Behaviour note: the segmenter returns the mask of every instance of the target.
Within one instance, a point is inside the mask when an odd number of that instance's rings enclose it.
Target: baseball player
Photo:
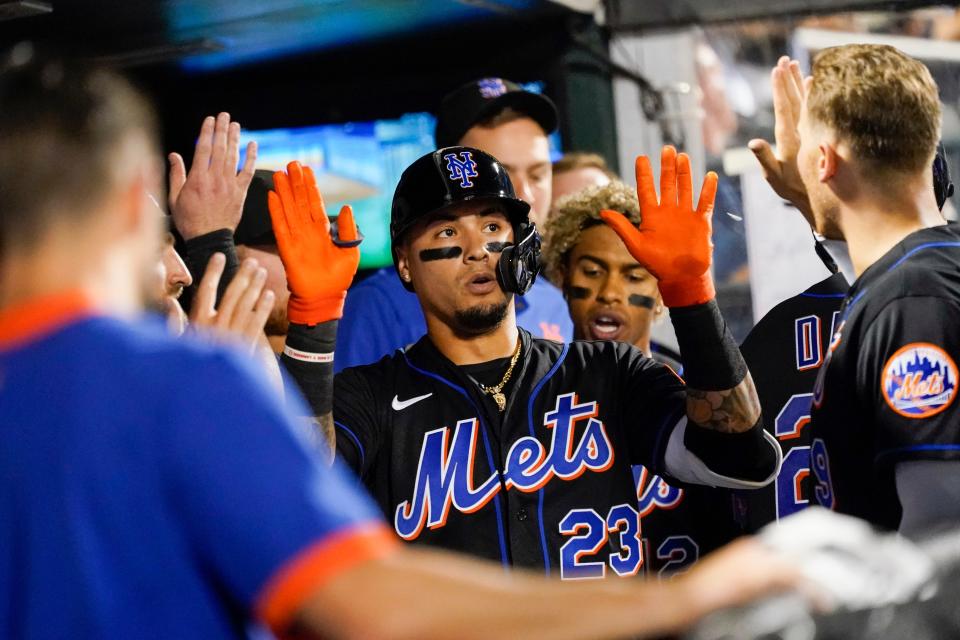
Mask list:
[[[960,341],[955,321],[960,293],[955,274],[960,231],[954,224],[944,224],[931,185],[931,166],[940,132],[940,106],[936,84],[925,66],[889,46],[854,45],[823,50],[814,61],[812,78],[803,81],[798,64],[783,57],[773,72],[779,157],[762,140],[751,143],[776,191],[796,203],[821,236],[846,242],[856,277],[840,309],[813,388],[810,430],[810,471],[806,479],[808,500],[910,534],[920,534],[938,522],[960,521],[960,462],[960,436],[955,390]]]
[[[679,363],[651,349],[650,332],[654,319],[664,311],[656,279],[633,258],[611,228],[602,222],[600,210],[616,210],[635,224],[641,223],[636,191],[617,180],[605,185],[589,187],[558,202],[547,225],[544,257],[546,272],[565,293],[577,340],[616,340],[632,344],[645,354],[678,371]],[[640,464],[634,470],[646,561],[644,567],[648,575],[666,576],[691,565],[704,555],[727,543],[740,534],[734,516],[729,491],[693,485],[683,488],[675,487]]]
[[[138,318],[161,249],[159,220],[147,194],[161,185],[151,110],[128,85],[109,73],[73,69],[61,63],[29,60],[1,70],[0,158],[0,374],[0,636],[14,640],[40,638],[243,638],[253,622],[267,623],[280,637],[446,638],[533,637],[576,639],[658,635],[677,632],[711,610],[739,603],[796,582],[792,568],[749,541],[668,586],[632,583],[564,585],[448,554],[404,548],[380,519],[376,507],[339,468],[319,465],[294,436],[290,420],[244,357],[170,337],[162,321]],[[507,599],[523,600],[523,608],[502,606]],[[759,568],[737,573],[740,565]]]
[[[437,146],[469,145],[480,149],[497,158],[507,171],[519,197],[530,205],[532,219],[536,225],[546,220],[551,203],[551,172],[549,136],[558,126],[556,105],[546,96],[527,91],[515,83],[501,78],[484,78],[467,83],[445,96],[438,111],[435,136]],[[344,311],[345,320],[338,333],[336,371],[352,366],[370,363],[418,340],[428,329],[417,297],[399,283],[393,268],[387,267],[378,271],[353,287],[349,293]],[[562,294],[546,279],[538,279],[524,294],[514,297],[518,324],[536,336],[561,341],[569,341],[573,335]]]
[[[784,462],[775,483],[756,491],[738,493],[738,513],[745,530],[753,533],[768,523],[787,516],[809,505],[808,487],[810,436],[809,422],[813,387],[836,324],[841,304],[849,288],[849,282],[856,280],[843,247],[834,242],[817,241],[816,251],[833,275],[813,285],[803,292],[776,305],[757,323],[741,346],[741,351],[755,377],[757,391],[765,419],[765,428],[777,437],[784,452]],[[938,146],[933,165],[933,186],[938,208],[942,210],[953,189],[943,144]]]
[[[402,540],[460,550],[510,566],[534,567],[565,579],[638,574],[644,561],[632,465],[639,464],[680,481],[744,488],[763,485],[774,477],[780,459],[775,440],[764,435],[751,379],[715,305],[710,277],[709,218],[716,176],[708,176],[697,209],[693,206],[689,159],[668,146],[662,156],[661,199],[657,199],[648,158],[637,159],[644,224],[639,229],[616,212],[602,212],[636,257],[658,280],[659,291],[672,316],[686,361],[688,387],[670,370],[622,342],[577,342],[567,345],[534,338],[516,326],[513,297],[529,288],[538,271],[540,238],[527,216],[529,205],[516,198],[505,170],[492,156],[471,147],[447,147],[422,157],[405,170],[394,197],[391,230],[397,275],[417,295],[427,320],[428,336],[376,364],[341,371],[335,382],[333,417],[338,457],[359,472]],[[296,308],[317,333],[334,329],[355,262],[351,256],[331,251],[318,257],[310,254],[316,277],[303,270],[304,295],[291,286],[291,322]],[[278,195],[271,195],[271,212],[287,273],[297,272],[297,260],[286,256],[287,242],[304,236],[310,221],[326,220],[309,173],[293,163],[288,175],[275,174]],[[296,347],[304,364],[332,359],[332,354]],[[338,242],[350,241],[340,215]]]
[[[784,453],[784,462],[775,482],[755,492],[738,493],[738,500],[744,507],[737,512],[747,530],[756,531],[769,522],[788,516],[808,506],[809,498],[805,490],[810,468],[810,408],[813,386],[835,327],[839,308],[849,286],[841,272],[837,272],[794,297],[782,302],[769,311],[750,332],[740,348],[755,377],[757,390],[765,417],[765,428],[777,438]]]

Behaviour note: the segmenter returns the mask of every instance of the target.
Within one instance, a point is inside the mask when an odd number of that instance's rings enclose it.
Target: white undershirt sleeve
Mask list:
[[[783,456],[779,443],[772,435],[764,431],[763,435],[767,443],[775,450],[776,460],[775,468],[768,477],[760,481],[743,480],[718,474],[713,471],[697,456],[685,447],[684,438],[688,419],[684,416],[675,425],[670,435],[665,455],[665,464],[667,472],[675,478],[687,483],[735,489],[755,489],[764,487],[774,480],[779,472]]]

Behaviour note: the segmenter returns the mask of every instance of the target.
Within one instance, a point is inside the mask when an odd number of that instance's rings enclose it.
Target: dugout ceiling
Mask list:
[[[930,4],[913,0],[637,0],[0,0],[0,48],[28,38],[80,58],[91,58],[124,69],[151,94],[162,116],[166,149],[191,149],[197,124],[205,114],[227,109],[248,128],[257,129],[397,117],[404,113],[433,110],[447,91],[467,80],[494,75],[521,81],[539,81],[557,102],[562,116],[561,129],[565,149],[597,149],[615,163],[610,69],[580,48],[584,44],[603,53],[608,31],[593,22],[593,15],[605,15],[608,28],[631,30],[855,8],[903,8]]]
[[[957,1],[903,0],[673,0],[604,0],[607,24],[613,29],[633,31],[656,28],[729,22],[754,19],[796,16],[866,10],[882,10],[887,11],[904,10],[934,5],[955,4]]]
[[[525,19],[563,10],[548,0],[12,0],[0,0],[0,41],[9,42],[26,37],[58,43],[127,67],[175,61],[188,71],[214,71],[312,52],[325,51],[385,38],[410,37],[455,26]]]

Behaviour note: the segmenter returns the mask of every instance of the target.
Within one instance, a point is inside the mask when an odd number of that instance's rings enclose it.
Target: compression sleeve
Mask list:
[[[185,241],[183,245],[184,251],[183,259],[192,276],[195,288],[201,280],[206,270],[210,257],[217,252],[223,253],[226,259],[223,273],[218,284],[216,305],[218,305],[227,287],[232,280],[239,268],[239,260],[233,238],[233,232],[229,229],[226,228],[207,233]],[[188,302],[192,302],[192,290]]]

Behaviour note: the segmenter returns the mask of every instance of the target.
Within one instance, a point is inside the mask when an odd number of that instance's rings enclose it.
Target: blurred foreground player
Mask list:
[[[600,215],[601,210],[613,210],[625,215],[635,226],[641,223],[637,192],[618,180],[602,186],[589,187],[557,202],[547,226],[545,260],[547,272],[567,298],[577,340],[614,340],[632,344],[646,354],[678,371],[677,362],[651,350],[650,332],[654,321],[664,310],[656,278],[640,265]],[[640,464],[633,468],[645,553],[644,571],[649,575],[669,576],[697,562],[699,558],[732,540],[740,533],[734,521],[730,492],[696,485],[675,488]]]
[[[828,239],[846,241],[856,277],[843,303],[812,392],[809,497],[817,503],[916,536],[942,524],[960,522],[960,410],[956,404],[960,331],[956,319],[960,310],[960,227],[944,223],[931,187],[931,169],[940,132],[941,113],[937,87],[926,67],[890,46],[851,45],[823,50],[814,61],[812,77],[804,81],[796,64],[783,57],[771,76],[777,99],[777,129],[790,144],[778,146],[779,157],[762,140],[750,143],[777,193],[797,204],[817,232]]]
[[[468,145],[483,150],[499,160],[506,169],[518,197],[529,205],[531,221],[541,227],[546,221],[551,203],[551,168],[548,135],[557,128],[558,118],[555,106],[546,96],[527,91],[511,81],[499,78],[486,78],[467,83],[445,96],[439,109],[435,135],[437,147]],[[415,295],[397,279],[393,268],[387,266],[352,288],[348,295],[344,312],[345,321],[337,337],[336,371],[353,366],[368,364],[418,340],[427,331],[424,316]],[[571,340],[572,332],[564,301],[559,291],[545,279],[540,279],[527,291],[515,299],[518,324],[536,336],[562,342]]]
[[[277,634],[375,638],[523,637],[600,638],[676,633],[712,609],[739,603],[795,582],[794,571],[753,542],[745,542],[702,569],[666,586],[631,583],[563,585],[444,554],[401,548],[376,515],[376,509],[337,468],[320,466],[294,437],[291,423],[243,358],[169,337],[162,322],[136,319],[154,286],[161,239],[160,221],[147,193],[160,186],[160,166],[151,111],[126,83],[107,73],[71,69],[63,64],[23,61],[0,70],[0,192],[0,484],[0,635],[4,638],[238,638],[253,619],[268,623]],[[522,607],[502,607],[505,601],[524,602]]]
[[[374,494],[399,536],[409,542],[460,550],[510,566],[530,567],[566,579],[637,575],[644,562],[632,466],[638,464],[687,482],[744,488],[760,486],[774,478],[780,449],[764,435],[751,379],[715,305],[710,277],[709,218],[716,175],[707,176],[698,208],[694,209],[688,158],[669,147],[663,151],[662,198],[658,203],[648,159],[637,160],[645,224],[639,229],[618,213],[602,212],[653,275],[675,325],[687,366],[688,385],[634,346],[610,341],[559,343],[535,338],[516,326],[515,298],[530,287],[539,267],[540,240],[528,217],[529,205],[516,198],[504,168],[490,155],[470,147],[448,147],[421,157],[405,170],[394,196],[391,229],[397,276],[416,293],[427,320],[427,334],[412,346],[371,365],[343,370],[334,383],[334,415],[338,456],[356,470]]]

